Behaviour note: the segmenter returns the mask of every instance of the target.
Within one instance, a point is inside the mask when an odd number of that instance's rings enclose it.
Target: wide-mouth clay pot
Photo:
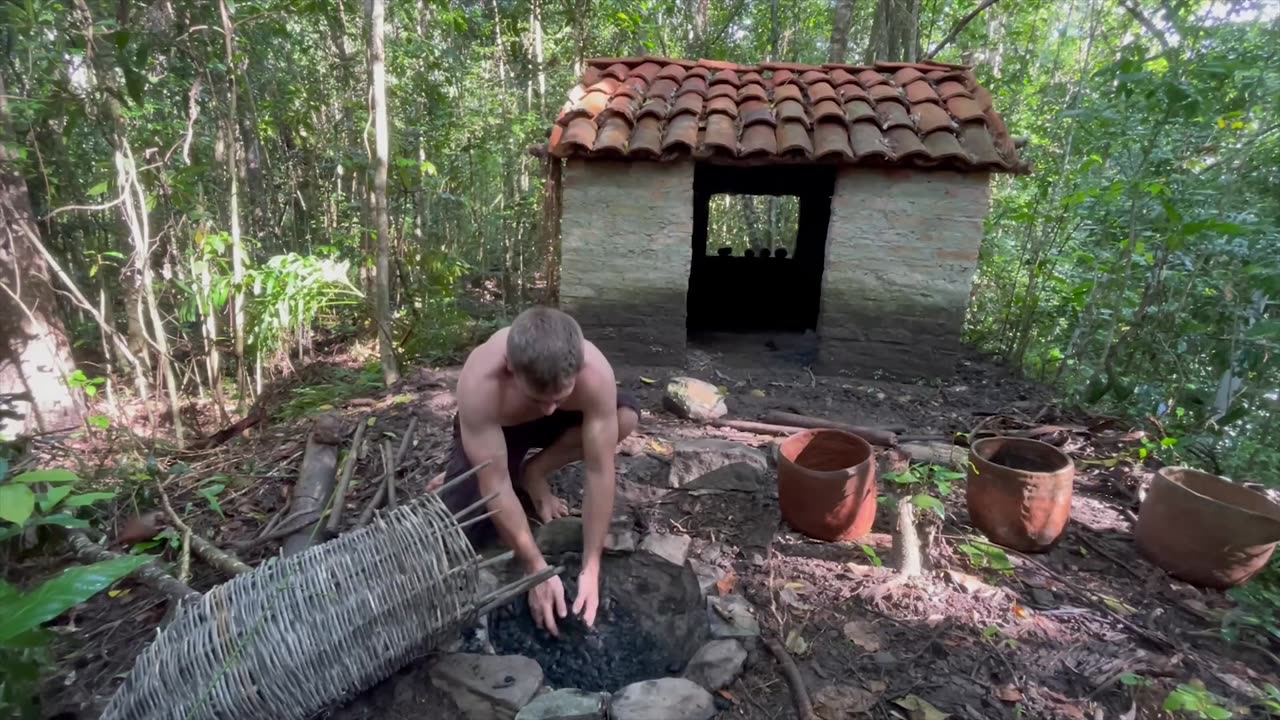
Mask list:
[[[1049,550],[1061,539],[1070,516],[1075,468],[1071,458],[1054,446],[1032,439],[1009,437],[992,437],[975,441],[970,448],[966,488],[966,501],[972,524],[995,543],[1026,552],[1043,552]]]
[[[847,432],[833,429],[814,429],[800,432],[786,438],[778,447],[778,489],[781,515],[792,528],[812,538],[825,541],[847,541],[863,536],[871,529],[876,509],[876,465],[873,450],[865,440]]]
[[[1216,475],[1184,467],[1166,467],[1157,472],[1140,507],[1135,533],[1137,547],[1144,556],[1171,575],[1197,586],[1216,589],[1226,589],[1243,583],[1265,567],[1280,537],[1280,506],[1263,495]]]

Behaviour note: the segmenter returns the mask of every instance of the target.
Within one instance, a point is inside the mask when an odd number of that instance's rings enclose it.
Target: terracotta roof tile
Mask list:
[[[869,88],[876,85],[888,83],[888,79],[881,73],[871,69],[867,69],[858,73],[857,78],[858,82],[865,88]]]
[[[779,153],[785,155],[799,155],[808,156],[812,155],[813,147],[809,131],[806,125],[799,122],[784,121],[779,123],[776,131]]]
[[[707,99],[713,99],[719,97],[725,97],[736,101],[737,89],[732,85],[726,84],[712,85],[707,95]]]
[[[888,159],[890,155],[889,150],[879,129],[873,122],[857,122],[852,124],[850,131],[851,145],[856,159],[861,160],[867,158],[879,158]]]
[[[849,131],[847,125],[842,121],[838,123],[832,122],[818,122],[815,126],[813,134],[814,142],[814,156],[819,159],[839,159],[847,162],[855,159],[849,140]]]
[[[959,120],[963,122],[983,117],[984,112],[981,106],[974,100],[970,98],[959,96],[950,98],[946,102],[947,108],[950,113]]]
[[[777,155],[777,143],[774,125],[771,121],[769,124],[761,124],[745,127],[743,133],[741,143],[741,156],[748,157],[761,155],[768,156]]]
[[[830,78],[829,73],[815,69],[803,72],[800,76],[800,80],[803,84],[808,85],[819,82],[827,82]]]
[[[686,93],[694,93],[700,96],[705,97],[707,93],[707,84],[705,78],[689,75],[682,82],[677,92],[677,95],[682,95]]]
[[[820,121],[825,119],[838,121],[843,124],[845,121],[845,114],[841,105],[834,100],[825,100],[816,103],[813,109],[813,114],[815,121]]]
[[[688,69],[678,64],[671,63],[664,66],[657,76],[658,79],[666,78],[678,82],[682,80],[688,71]]]
[[[921,103],[912,106],[912,111],[915,116],[916,126],[922,135],[927,135],[936,131],[953,127],[953,120],[946,110],[934,103]]]
[[[717,156],[761,158],[780,157],[847,163],[874,163],[972,171],[1025,171],[1002,118],[992,107],[992,98],[968,68],[937,63],[878,63],[871,67],[841,64],[820,66],[777,63],[747,66],[717,61],[690,61],[645,57],[591,60],[557,116],[548,144],[552,157],[603,156],[653,160]]]
[[[914,126],[906,109],[901,104],[890,102],[878,103],[875,108],[880,127],[886,131],[894,127],[900,127],[913,128]]]
[[[851,122],[863,120],[876,120],[876,113],[872,106],[869,102],[862,100],[853,100],[844,104],[844,107],[847,119]]]
[[[780,123],[791,121],[797,122],[807,128],[809,125],[808,117],[804,107],[800,102],[793,100],[785,100],[775,106],[775,115]]]
[[[737,73],[730,69],[728,69],[716,73],[711,79],[711,85],[726,84],[736,87],[740,86],[742,82]]]
[[[670,112],[672,117],[682,113],[689,113],[693,115],[695,120],[701,116],[704,103],[704,98],[695,92],[691,92],[678,97],[674,106]]]
[[[905,86],[905,90],[908,101],[913,104],[928,102],[935,102],[939,101],[939,97],[937,93],[926,80],[920,79]]]
[[[655,97],[668,98],[678,89],[679,85],[676,80],[669,78],[659,78],[650,85],[647,95],[651,98]]]
[[[766,90],[760,83],[745,84],[738,90],[737,97],[739,102],[745,101],[753,99],[767,101],[768,97]]]
[[[957,96],[973,97],[971,93],[962,83],[953,80],[948,80],[938,84],[938,95],[944,100]]]
[[[920,156],[928,157],[928,153],[924,145],[914,131],[909,128],[901,127],[896,127],[885,131],[885,138],[896,160],[903,161]]]
[[[737,155],[737,126],[733,117],[721,114],[708,115],[706,127],[705,145],[717,150],[723,150],[733,155]]]
[[[904,102],[899,88],[886,84],[875,85],[868,89],[870,96],[878,103],[886,101],[893,101]]]
[[[715,113],[724,114],[736,118],[738,115],[738,103],[731,97],[719,96],[708,101],[707,108],[708,114]]]
[[[925,77],[924,73],[912,66],[908,66],[898,70],[892,76],[893,82],[899,86],[904,87],[912,83]]]
[[[809,99],[813,104],[824,100],[835,100],[839,97],[832,86],[827,81],[819,81],[809,85],[808,90]]]

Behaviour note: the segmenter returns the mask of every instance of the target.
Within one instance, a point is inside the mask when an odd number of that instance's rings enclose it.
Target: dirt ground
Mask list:
[[[665,453],[679,437],[725,437],[765,447],[775,438],[695,425],[670,416],[660,404],[666,378],[685,373],[727,387],[731,418],[754,419],[767,410],[795,411],[862,425],[901,425],[912,435],[947,436],[1002,417],[1075,427],[1042,390],[979,358],[968,359],[955,377],[925,384],[846,376],[816,376],[789,356],[744,361],[736,348],[732,357],[709,350],[691,350],[686,369],[617,366],[619,387],[638,395],[644,410],[638,435],[624,444],[618,463],[619,514],[629,514],[638,529],[683,533],[694,537],[693,555],[726,571],[723,587],[744,594],[756,607],[766,634],[787,642],[821,718],[939,718],[930,708],[958,719],[1037,718],[1165,718],[1158,706],[1177,684],[1197,680],[1219,695],[1244,704],[1249,688],[1277,682],[1280,665],[1267,649],[1226,644],[1218,636],[1215,614],[1230,604],[1221,593],[1201,591],[1171,579],[1138,555],[1132,541],[1133,480],[1080,463],[1069,530],[1053,551],[1031,557],[1010,553],[1012,572],[974,569],[957,547],[972,535],[961,490],[946,500],[946,519],[930,556],[935,566],[918,584],[884,589],[894,571],[876,565],[871,554],[888,561],[891,518],[881,511],[872,534],[859,543],[819,543],[790,531],[779,516],[776,493],[664,494]],[[215,450],[184,460],[183,472],[169,482],[169,493],[195,530],[253,564],[278,552],[278,542],[253,541],[284,507],[302,455],[309,418],[270,423]],[[60,621],[59,671],[45,687],[50,717],[95,717],[165,615],[167,602],[143,586],[125,580],[111,597],[104,593]],[[353,423],[372,415],[386,438],[401,438],[413,415],[419,419],[400,492],[411,497],[442,467],[449,447],[455,368],[417,370],[384,395],[351,399],[331,409]],[[720,694],[721,718],[768,720],[798,717],[788,686],[771,655],[757,649],[741,679]],[[453,717],[419,664],[407,668],[332,715],[340,718],[405,717]],[[381,464],[378,452],[360,459],[345,512],[351,524],[374,491]],[[571,466],[557,475],[556,488],[576,506],[581,500],[581,470]],[[213,476],[226,485],[218,516],[197,493]],[[194,560],[192,585],[203,591],[224,578]],[[122,531],[135,510],[122,506],[114,531]],[[308,383],[324,377],[324,367],[303,372]],[[138,508],[150,508],[155,499],[138,497]]]

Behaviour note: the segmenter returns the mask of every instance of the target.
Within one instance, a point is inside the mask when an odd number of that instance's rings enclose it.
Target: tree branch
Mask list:
[[[1164,32],[1159,29],[1142,11],[1140,7],[1131,0],[1120,0],[1120,5],[1150,34],[1156,39],[1164,52],[1168,52],[1171,47]]]
[[[961,19],[944,38],[935,45],[928,53],[923,56],[922,60],[927,61],[932,60],[941,50],[952,42],[960,33],[970,23],[987,8],[995,4],[999,0],[985,0],[980,5]]]

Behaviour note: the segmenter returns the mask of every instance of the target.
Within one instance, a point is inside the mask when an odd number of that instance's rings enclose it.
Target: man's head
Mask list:
[[[584,362],[583,335],[578,323],[570,316],[556,309],[545,307],[533,307],[518,315],[509,329],[506,350],[508,366],[525,394],[535,401],[550,405],[552,409],[572,392],[576,377]]]

